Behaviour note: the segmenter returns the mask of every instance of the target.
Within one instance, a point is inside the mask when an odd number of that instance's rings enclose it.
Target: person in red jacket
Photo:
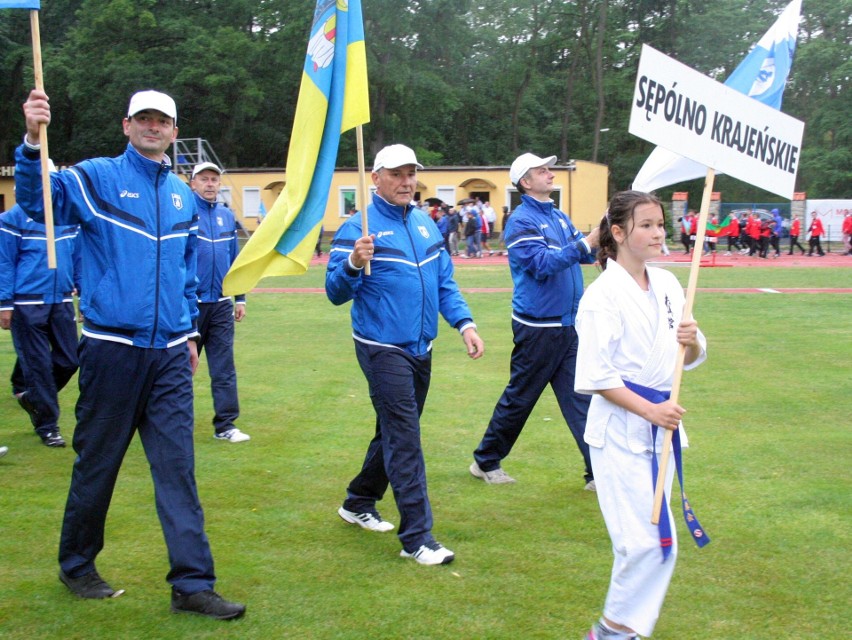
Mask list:
[[[820,257],[826,255],[821,246],[821,237],[824,232],[824,227],[817,211],[812,211],[812,220],[809,229],[809,250],[808,255],[809,257],[813,255],[815,249]]]
[[[768,258],[768,253],[772,231],[772,222],[764,219],[759,219],[759,257],[764,259]]]
[[[801,231],[801,221],[798,215],[793,214],[790,231],[790,244],[789,255],[793,255],[794,247],[798,247],[801,251],[801,255],[805,255],[805,249],[799,242],[799,238]]]
[[[845,255],[852,255],[852,210],[846,210],[845,216],[842,225],[843,242],[846,249]]]
[[[749,248],[749,256],[754,255],[760,249],[760,218],[756,212],[752,212],[746,224],[746,234],[748,238]]]
[[[727,235],[727,251],[725,255],[731,255],[734,249],[740,252],[741,248],[739,243],[740,229],[739,221],[736,215],[732,214],[730,217],[730,221],[723,231],[722,235]]]

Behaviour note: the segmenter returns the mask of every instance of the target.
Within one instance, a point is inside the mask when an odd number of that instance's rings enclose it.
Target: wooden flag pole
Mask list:
[[[46,123],[41,123],[39,127],[40,154],[44,208],[44,221],[46,232],[48,268],[56,269],[55,239],[50,181],[48,141]],[[38,10],[30,10],[31,31],[33,48],[33,59],[35,82],[35,87],[40,91],[44,91],[43,75]]]
[[[359,198],[361,207],[362,225],[363,236],[369,236],[367,209],[367,187],[363,143],[363,132],[362,125],[356,125],[356,132],[359,180]],[[364,265],[364,275],[371,276],[371,265],[369,261]]]
[[[696,232],[688,283],[683,313],[683,319],[692,318],[692,313],[708,217],[715,176],[715,169],[708,168]],[[667,468],[671,450],[673,435],[673,431],[666,429],[656,484],[651,520],[651,524],[658,524],[661,513]],[[679,345],[670,398],[674,402],[678,401],[685,361],[686,347]]]

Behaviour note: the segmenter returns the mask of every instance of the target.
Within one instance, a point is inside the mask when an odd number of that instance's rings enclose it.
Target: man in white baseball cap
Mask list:
[[[198,213],[197,292],[199,314],[197,323],[199,332],[198,351],[206,353],[214,411],[214,438],[223,442],[238,443],[250,440],[250,436],[236,427],[235,422],[239,416],[238,387],[234,356],[235,321],[240,323],[246,315],[246,294],[237,295],[234,299],[223,295],[222,286],[224,277],[238,254],[237,226],[233,211],[218,201],[223,170],[213,162],[201,162],[193,168],[190,186],[195,194]]]
[[[530,170],[535,168],[544,167],[550,168],[554,166],[557,160],[557,156],[550,156],[543,158],[537,156],[531,153],[524,153],[515,159],[512,164],[510,170],[510,181],[517,187],[521,179],[525,177]],[[523,189],[519,186],[519,190]]]
[[[158,111],[170,117],[176,122],[177,116],[177,111],[175,102],[169,95],[153,90],[146,90],[135,93],[131,98],[128,109],[127,117],[130,118],[140,112],[146,110],[153,110]]]
[[[574,392],[574,380],[578,339],[574,324],[576,311],[583,288],[582,263],[594,263],[593,251],[598,245],[598,229],[593,230],[587,238],[574,227],[569,217],[555,207],[550,195],[553,190],[555,156],[540,157],[531,153],[524,153],[515,159],[510,168],[510,179],[521,194],[521,203],[508,219],[504,234],[514,286],[512,320],[514,343],[510,366],[510,381],[496,405],[485,433],[473,456],[470,473],[489,484],[508,484],[516,481],[502,469],[501,462],[510,452],[545,387],[551,386],[585,463],[585,489],[595,489],[587,443],[583,440],[590,396]]]
[[[194,178],[203,171],[210,170],[221,176],[225,171],[213,162],[203,162],[195,165],[192,172],[191,177]]]
[[[198,216],[195,197],[187,184],[173,172],[167,151],[177,136],[175,102],[170,96],[149,89],[133,95],[122,125],[129,142],[121,156],[92,158],[51,176],[54,219],[58,225],[80,224],[82,262],[80,310],[84,320],[79,351],[79,395],[73,444],[76,452],[59,545],[59,580],[76,596],[86,599],[105,599],[121,594],[100,576],[95,562],[104,545],[105,524],[119,470],[136,433],[143,442],[155,489],[156,505],[168,552],[171,611],[203,615],[218,619],[235,619],[245,614],[246,606],[223,599],[214,589],[216,575],[195,478],[193,438],[194,424],[192,377],[198,363],[197,299],[195,286]],[[24,142],[16,151],[16,196],[19,205],[37,222],[44,218],[41,196],[40,127],[51,122],[49,96],[36,88],[23,105],[26,124]]]
[[[398,168],[407,165],[411,165],[418,170],[423,170],[423,166],[417,162],[415,152],[410,148],[401,144],[393,144],[385,147],[378,152],[374,160],[373,173],[376,173],[385,168],[390,169]]]
[[[437,337],[439,314],[460,333],[469,357],[477,360],[484,352],[484,344],[478,334],[470,310],[454,280],[452,261],[444,246],[443,235],[427,213],[411,204],[417,189],[417,170],[422,168],[413,150],[397,143],[377,152],[371,177],[377,190],[367,211],[371,235],[364,234],[362,216],[351,216],[339,229],[332,242],[326,278],[326,295],[336,305],[352,302],[351,316],[356,356],[367,381],[376,416],[370,423],[371,439],[360,471],[350,482],[338,514],[345,522],[379,533],[394,530],[394,525],[382,518],[376,507],[390,484],[401,518],[398,534],[402,547],[400,555],[424,565],[444,565],[453,561],[455,554],[435,540],[421,441],[420,416],[427,398],[431,374],[432,342]],[[362,275],[366,263],[371,264],[372,274]]]

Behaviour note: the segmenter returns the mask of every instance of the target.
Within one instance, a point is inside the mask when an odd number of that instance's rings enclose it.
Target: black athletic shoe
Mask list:
[[[66,447],[66,442],[58,431],[54,431],[40,436],[44,445],[55,448],[62,447]]]
[[[27,397],[26,391],[17,396],[17,400],[22,409],[27,413],[34,428],[38,426],[38,413],[34,406]]]
[[[67,586],[70,591],[80,598],[91,599],[102,599],[114,596],[116,593],[99,575],[96,570],[77,578],[72,578],[68,576],[60,569],[59,576],[60,581]]]
[[[191,613],[210,617],[221,620],[235,619],[243,616],[246,610],[245,605],[228,601],[212,590],[208,590],[192,594],[186,595],[173,590],[171,598],[171,611],[177,613]]]

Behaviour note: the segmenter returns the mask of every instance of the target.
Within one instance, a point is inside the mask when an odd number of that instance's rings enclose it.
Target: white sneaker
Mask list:
[[[341,506],[338,510],[338,514],[345,522],[352,524],[356,524],[367,530],[379,532],[387,532],[393,530],[395,525],[382,519],[378,512],[370,512],[358,513],[349,511]]]
[[[440,565],[447,564],[453,561],[454,557],[454,553],[444,547],[436,541],[422,545],[419,549],[412,553],[407,552],[403,549],[399,555],[404,558],[413,558],[419,563],[425,565]]]
[[[505,484],[514,483],[517,481],[510,476],[501,468],[490,471],[484,471],[479,467],[477,462],[474,461],[469,468],[471,474],[475,477],[483,480],[488,484]]]
[[[240,431],[238,428],[233,428],[221,433],[215,433],[214,436],[215,439],[228,441],[232,443],[237,443],[247,441],[251,439],[249,435]]]
[[[596,484],[594,479],[588,481],[585,486],[584,489],[585,491],[596,492]]]
[[[6,446],[0,446],[0,457],[1,457],[5,456],[8,451],[8,447]]]

